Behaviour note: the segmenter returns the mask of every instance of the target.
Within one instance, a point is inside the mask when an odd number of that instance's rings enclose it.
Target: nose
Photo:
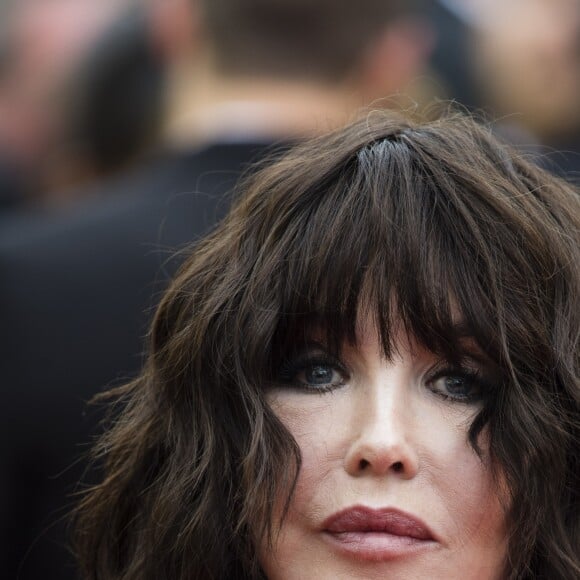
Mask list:
[[[349,475],[357,477],[368,475],[384,476],[390,473],[404,479],[412,479],[419,471],[419,460],[415,442],[416,431],[420,426],[416,425],[411,406],[404,396],[404,386],[391,384],[379,384],[366,391],[355,404],[350,430],[352,435],[344,460],[345,469]]]

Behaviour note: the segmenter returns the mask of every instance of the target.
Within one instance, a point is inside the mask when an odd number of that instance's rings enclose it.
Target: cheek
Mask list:
[[[316,577],[319,572],[324,576],[325,567],[324,560],[316,543],[311,541],[310,534],[319,520],[325,515],[320,506],[332,505],[330,497],[323,501],[320,496],[331,495],[333,467],[339,454],[332,452],[332,442],[327,440],[332,430],[328,421],[329,409],[327,404],[310,395],[306,405],[298,397],[286,398],[282,396],[270,398],[270,406],[300,447],[302,462],[297,482],[287,514],[281,527],[275,526],[275,541],[273,550],[263,541],[259,543],[259,561],[269,580],[285,580],[296,577],[296,571],[308,570],[308,577]],[[286,496],[280,493],[279,502],[275,509],[274,520],[279,523]]]
[[[292,532],[291,537],[287,537],[281,543],[287,546],[297,540],[296,532],[315,529],[317,525],[341,497],[337,490],[344,491],[345,486],[339,475],[343,473],[344,449],[345,444],[344,436],[338,427],[345,422],[344,407],[331,397],[320,397],[308,394],[303,397],[295,395],[287,396],[283,394],[270,400],[271,408],[298,444],[301,454],[301,466],[288,514],[282,529],[283,535]],[[286,497],[282,497],[280,505]],[[278,510],[280,514],[281,504]]]
[[[454,549],[458,554],[473,551],[471,557],[481,558],[487,553],[499,554],[505,552],[506,536],[506,514],[505,510],[508,500],[508,495],[503,484],[494,481],[487,453],[487,438],[484,432],[478,441],[483,452],[480,459],[466,440],[466,429],[449,430],[439,449],[431,450],[432,466],[425,473],[429,480],[426,485],[437,494],[437,504],[441,506],[441,524]]]
[[[334,468],[341,458],[341,454],[336,441],[336,410],[327,400],[311,395],[307,395],[306,403],[298,397],[286,397],[282,396],[272,399],[270,403],[273,410],[300,447],[302,462],[293,503],[298,504],[305,495],[310,496],[317,489],[324,488],[323,483],[331,475]]]

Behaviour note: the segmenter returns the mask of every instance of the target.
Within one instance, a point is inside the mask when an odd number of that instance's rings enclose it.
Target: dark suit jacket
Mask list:
[[[3,577],[20,579],[75,578],[72,558],[66,554],[63,516],[84,464],[81,460],[99,413],[87,410],[86,401],[105,386],[131,378],[140,366],[144,335],[155,301],[177,263],[169,258],[171,251],[199,238],[228,209],[228,193],[240,172],[264,153],[265,145],[231,144],[214,146],[195,153],[172,154],[156,160],[142,170],[99,191],[103,196],[65,213],[51,217],[11,219],[0,224],[0,375],[2,399],[0,407],[0,567]]]

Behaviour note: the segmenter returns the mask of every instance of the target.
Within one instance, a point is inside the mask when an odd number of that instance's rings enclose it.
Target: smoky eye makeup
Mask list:
[[[446,361],[439,362],[433,368],[429,370],[424,380],[425,387],[441,400],[467,404],[477,404],[488,398],[495,388],[498,380],[498,374],[490,370],[485,364],[470,358],[464,358],[461,362],[451,364]]]
[[[329,353],[319,343],[313,343],[294,353],[284,358],[281,362],[275,376],[275,385],[282,387],[286,387],[311,392],[324,393],[343,386],[350,377],[348,370],[342,361],[337,357]]]
[[[321,342],[310,340],[297,347],[290,348],[288,352],[283,352],[273,367],[269,384],[273,387],[289,389],[313,393],[325,393],[346,385],[352,378],[352,366],[346,366],[343,355],[335,355]],[[452,361],[436,357],[429,369],[420,375],[420,384],[429,394],[441,400],[459,404],[475,405],[489,398],[496,389],[499,373],[495,366],[481,353],[472,350],[463,353]]]

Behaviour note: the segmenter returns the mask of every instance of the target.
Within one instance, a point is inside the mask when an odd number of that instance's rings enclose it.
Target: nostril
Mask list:
[[[395,473],[401,473],[399,472],[403,471],[403,466],[402,462],[398,461],[399,462],[395,462],[392,466],[393,471],[397,472]]]
[[[365,459],[361,459],[359,463],[359,466],[360,470],[363,470],[367,468],[369,464],[369,462]]]

